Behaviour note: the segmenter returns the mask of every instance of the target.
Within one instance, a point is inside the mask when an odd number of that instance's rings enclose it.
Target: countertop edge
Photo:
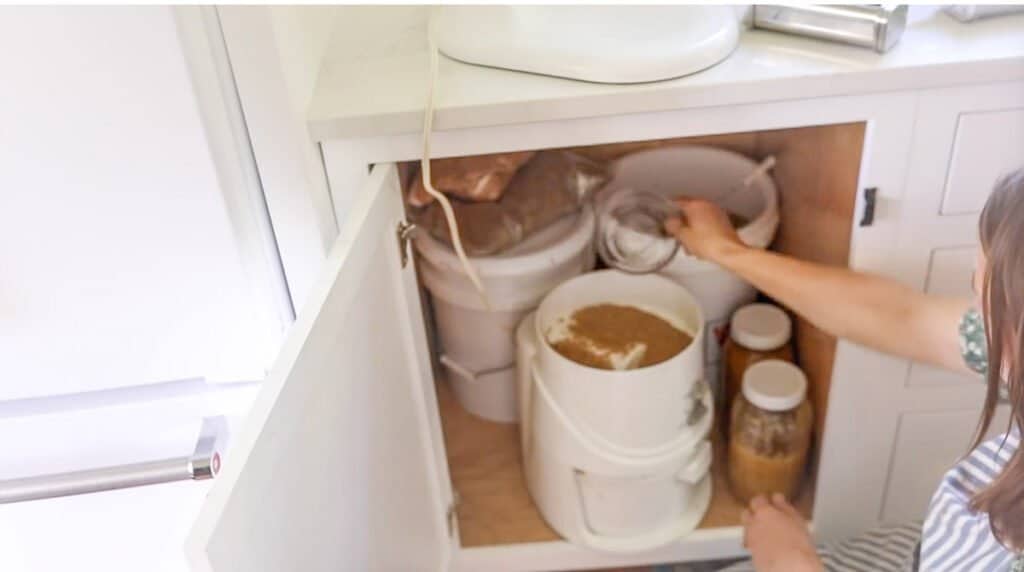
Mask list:
[[[780,101],[957,87],[972,84],[1008,82],[1024,79],[1024,56],[981,61],[944,63],[910,68],[876,69],[833,74],[773,78],[765,80],[725,82],[712,85],[673,85],[667,82],[664,90],[583,95],[561,99],[508,102],[437,110],[435,129],[439,131],[495,127],[520,124],[707,107],[716,107]],[[370,115],[307,120],[309,134],[315,142],[385,136],[419,135],[422,126],[422,109]]]

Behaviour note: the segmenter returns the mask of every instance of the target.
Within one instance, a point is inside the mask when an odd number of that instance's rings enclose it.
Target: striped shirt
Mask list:
[[[920,570],[929,572],[962,571],[992,571],[1011,570],[1018,556],[1002,546],[992,532],[987,514],[970,510],[969,504],[975,494],[989,485],[998,475],[1020,445],[1020,432],[1015,428],[1011,432],[982,443],[946,474],[932,499],[928,514],[923,526],[920,559]],[[967,365],[976,372],[984,374],[987,368],[984,325],[981,315],[974,309],[965,314],[959,326],[961,352]]]
[[[992,533],[987,513],[970,511],[969,503],[975,493],[989,485],[1019,446],[1019,433],[1015,432],[985,442],[947,473],[935,494],[923,527],[920,560],[920,571],[985,571],[1010,570],[1017,556],[1001,545]]]

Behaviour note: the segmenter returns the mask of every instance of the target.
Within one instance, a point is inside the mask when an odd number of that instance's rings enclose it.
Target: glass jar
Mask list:
[[[813,426],[813,409],[807,398],[807,378],[801,370],[791,363],[779,360],[766,360],[751,366],[744,376],[741,394],[737,396],[732,411],[728,453],[728,477],[734,495],[745,504],[755,496],[780,493],[792,500],[798,492],[805,473]]]
[[[789,316],[776,305],[759,303],[743,306],[733,314],[730,323],[729,337],[723,347],[722,389],[724,393],[722,419],[730,419],[730,409],[740,391],[744,375],[748,368],[759,362],[770,359],[775,359],[791,362],[795,359],[790,341],[792,328]]]
[[[628,188],[621,188],[613,191],[601,204],[598,209],[596,244],[598,254],[608,266],[629,273],[640,274],[657,272],[671,262],[680,248],[676,238],[666,233],[665,224],[668,219],[681,216],[680,208],[668,198],[653,193],[638,191]]]

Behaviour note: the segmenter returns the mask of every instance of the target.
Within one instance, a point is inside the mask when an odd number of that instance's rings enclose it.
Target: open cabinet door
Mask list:
[[[426,570],[446,570],[452,549],[446,518],[451,492],[442,446],[435,394],[431,385],[418,292],[412,264],[403,265],[395,231],[404,217],[396,168],[390,165],[375,167],[332,251],[306,305],[296,321],[242,431],[238,435],[187,542],[186,551],[194,569],[206,572]]]

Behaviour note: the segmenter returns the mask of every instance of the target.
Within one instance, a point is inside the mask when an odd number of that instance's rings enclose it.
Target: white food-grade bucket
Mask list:
[[[537,366],[551,392],[572,419],[591,429],[597,438],[604,440],[612,447],[655,450],[667,446],[685,424],[689,412],[684,406],[690,393],[703,374],[703,340],[704,322],[699,304],[685,289],[667,278],[655,275],[632,275],[614,270],[605,270],[579,276],[560,285],[548,294],[537,309],[534,327],[537,339],[545,339],[546,332],[561,319],[584,307],[606,303],[632,306],[659,316],[693,337],[692,344],[665,362],[642,368],[618,371],[587,367],[562,356],[547,343],[539,344],[537,351]]]
[[[581,545],[610,552],[646,551],[678,539],[698,526],[710,502],[711,445],[707,439],[712,421],[713,400],[701,379],[703,321],[698,303],[680,285],[657,275],[637,276],[609,270],[579,276],[554,289],[535,312],[524,318],[517,331],[522,450],[528,489],[545,519],[562,536]],[[557,353],[544,338],[547,329],[556,319],[581,307],[604,303],[631,305],[660,316],[693,336],[693,343],[677,355],[656,365],[625,371],[601,370],[573,362]]]
[[[524,315],[533,310],[550,290],[563,281],[592,269],[596,263],[593,249],[594,217],[588,206],[579,213],[562,219],[500,255],[472,258],[473,263],[488,293],[491,309],[487,310],[452,249],[423,232],[416,233],[415,243],[419,258],[419,274],[424,285],[431,294],[437,331],[441,347],[441,363],[447,370],[457,399],[470,412],[483,418],[499,422],[516,422],[518,418],[515,359],[515,330]]]
[[[677,146],[638,152],[625,156],[613,165],[613,179],[600,193],[599,200],[618,189],[629,188],[670,197],[681,196],[700,197],[712,200],[728,197],[723,204],[726,209],[747,219],[748,223],[737,230],[742,241],[753,248],[767,248],[774,238],[779,225],[778,192],[772,179],[767,174],[755,178],[748,189],[731,193],[758,165],[753,160],[732,151],[702,146]],[[726,324],[735,310],[754,301],[758,293],[754,287],[718,265],[699,260],[680,249],[672,261],[659,272],[688,289],[700,303],[706,320],[711,324]],[[719,386],[721,332],[709,325],[706,343],[706,367],[713,385]]]
[[[756,162],[738,153],[718,148],[699,146],[677,146],[638,152],[626,156],[614,163],[612,180],[601,194],[621,188],[630,188],[671,197],[684,196],[713,200],[725,196],[758,166]],[[706,319],[710,321],[727,319],[735,309],[756,299],[756,290],[738,277],[717,265],[702,261],[680,250],[672,261],[660,273],[685,286],[701,304]],[[744,244],[761,249],[767,248],[773,240],[779,224],[778,193],[771,176],[765,175],[755,179],[749,189],[731,194],[723,206],[750,221],[737,231]]]

